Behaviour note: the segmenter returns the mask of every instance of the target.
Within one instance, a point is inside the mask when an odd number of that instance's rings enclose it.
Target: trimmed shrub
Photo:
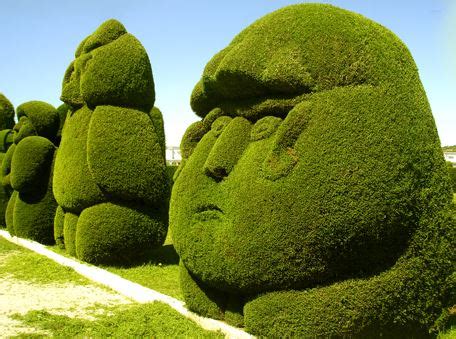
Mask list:
[[[159,137],[146,113],[136,110],[127,108],[111,106],[98,106],[92,113],[87,140],[87,161],[92,177],[103,192],[115,199],[124,200],[134,200],[150,204],[159,204],[167,198],[168,193],[165,172],[165,164]]]
[[[54,179],[54,192],[59,205],[64,211],[80,215],[78,224],[72,224],[71,233],[64,232],[64,242],[68,252],[83,260],[94,263],[122,264],[140,259],[149,250],[160,245],[166,233],[169,186],[166,175],[164,130],[161,112],[153,107],[155,96],[151,66],[146,52],[138,40],[126,31],[123,25],[115,20],[107,20],[91,35],[82,41],[75,54],[76,58],[68,68],[63,81],[61,100],[71,106],[62,133],[61,144],[57,155]],[[73,238],[77,239],[68,245],[67,237]]]
[[[2,186],[11,191],[12,191],[11,182],[11,163],[12,159],[16,146],[15,144],[12,144],[7,151],[3,159],[2,164]]]
[[[10,232],[20,237],[28,238],[44,244],[54,244],[53,230],[54,216],[57,206],[52,191],[52,173],[56,146],[54,144],[59,122],[58,114],[54,107],[46,103],[38,101],[31,101],[20,105],[17,109],[19,121],[15,126],[14,145],[10,147],[2,164],[3,186],[10,187],[17,193],[11,203],[11,209],[7,214]]]
[[[5,129],[0,131],[0,152],[5,153],[6,153],[8,149],[13,143],[13,130],[9,129]]]
[[[0,94],[0,130],[8,129],[12,129],[15,123],[14,120],[14,108],[10,101],[1,93]]]
[[[63,127],[67,116],[71,107],[68,105],[64,103],[57,108],[57,110],[59,117],[59,128],[57,134],[56,146],[58,146],[60,143]]]
[[[54,238],[56,245],[60,247],[59,248],[63,249],[65,248],[64,239],[64,227],[65,213],[61,207],[62,206],[58,206],[56,210],[55,216],[54,219]]]
[[[197,312],[222,315],[225,320],[241,323],[242,305],[246,329],[259,336],[355,336],[406,333],[425,335],[444,307],[444,280],[454,271],[455,255],[450,249],[455,242],[454,220],[447,216],[451,201],[450,187],[433,118],[412,57],[401,41],[387,29],[359,15],[328,5],[302,4],[283,8],[260,19],[243,31],[208,63],[192,97],[192,107],[203,120],[190,126],[181,143],[184,159],[173,187],[170,209],[170,222],[174,245],[188,274],[180,278],[186,303]],[[211,295],[229,294],[231,301],[224,304],[211,299]]]
[[[78,214],[85,208],[106,200],[102,192],[93,179],[89,171],[87,159],[87,140],[92,111],[85,106],[67,117],[63,131],[60,146],[57,153],[53,181],[54,194],[57,201],[65,210]]]
[[[447,162],[447,167],[449,175],[452,188],[453,192],[456,193],[456,167],[453,167],[453,165],[451,162]]]
[[[166,158],[166,143],[164,125],[163,117],[161,112],[157,107],[153,107],[149,113],[149,115],[153,123],[155,131],[157,135],[159,142],[160,145],[162,149],[162,156],[165,160]]]
[[[12,190],[9,184],[5,186],[1,185],[0,190],[0,227],[6,227],[5,215],[7,206]],[[6,157],[6,153],[9,148],[13,142],[13,133],[11,129],[0,130],[0,163],[1,165]],[[9,166],[7,163],[5,166]],[[10,162],[10,159],[7,161]]]
[[[13,155],[11,165],[11,185],[14,190],[25,193],[39,190],[39,186],[46,186],[49,179],[50,168],[54,154],[55,147],[47,138],[36,136],[30,136],[21,140],[21,141],[17,146]]]
[[[19,130],[15,138],[15,142],[16,144],[25,137],[31,135],[37,135],[48,139],[54,142],[59,128],[59,114],[55,108],[51,105],[40,101],[30,101],[18,106],[16,110],[19,121],[18,126],[14,127]],[[35,134],[29,134],[31,130]],[[29,125],[29,127],[23,126],[21,125]],[[27,134],[23,133],[27,130]],[[27,119],[23,119],[24,116]]]
[[[18,197],[18,193],[17,191],[13,191],[8,202],[7,207],[5,213],[5,221],[8,232],[13,236],[17,235],[16,234],[14,227],[14,210],[16,202]]]
[[[125,206],[109,203],[104,203],[87,208],[81,214],[77,223],[76,238],[76,245],[77,257],[85,261],[97,264],[118,264],[127,265],[137,261],[144,260],[149,251],[162,244],[166,236],[166,211],[159,211],[154,209],[144,208],[140,209],[136,206]]]
[[[77,225],[79,216],[70,212],[65,213],[64,220],[63,232],[64,238],[64,242],[66,251],[69,255],[76,256],[76,237]]]
[[[54,245],[53,223],[56,210],[57,204],[52,193],[52,182],[51,175],[47,174],[47,182],[44,191],[37,188],[33,191],[28,191],[23,193],[19,191],[14,208],[13,219],[15,234],[20,237],[31,239],[43,244],[50,245]]]

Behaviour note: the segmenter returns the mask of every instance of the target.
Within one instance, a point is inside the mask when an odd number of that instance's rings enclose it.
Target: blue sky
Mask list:
[[[75,1],[53,0],[0,0],[0,31],[2,36],[0,46],[0,90],[16,105],[31,100],[44,100],[58,107],[62,80],[66,67],[73,58],[74,52],[80,41],[94,30],[106,19],[115,18],[121,21],[144,45],[149,55],[153,69],[156,89],[156,105],[163,111],[168,145],[179,145],[181,137],[188,125],[197,119],[190,109],[189,100],[193,87],[200,77],[206,63],[215,53],[227,45],[237,33],[261,16],[286,5],[306,1],[278,0],[232,0],[228,1],[202,0],[187,1],[183,0],[79,0]],[[415,59],[432,108],[441,140],[443,145],[456,145],[456,0],[334,0],[325,2],[362,14],[380,23],[393,31],[406,43]]]

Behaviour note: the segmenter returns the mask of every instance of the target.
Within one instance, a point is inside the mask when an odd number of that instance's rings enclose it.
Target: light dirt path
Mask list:
[[[16,313],[25,314],[30,311],[35,310],[45,310],[50,313],[88,319],[94,319],[93,315],[97,315],[97,306],[103,311],[104,307],[108,307],[123,304],[127,304],[133,301],[123,296],[92,284],[86,285],[77,285],[72,283],[60,284],[36,284],[25,281],[18,280],[12,277],[0,278],[0,337],[9,337],[22,333],[47,334],[34,328],[26,327],[20,322],[9,317]]]

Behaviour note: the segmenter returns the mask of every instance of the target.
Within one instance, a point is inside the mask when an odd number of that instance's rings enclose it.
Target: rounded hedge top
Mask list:
[[[13,128],[14,124],[15,124],[14,119],[14,108],[10,101],[1,93],[0,94],[0,130]]]
[[[391,267],[400,256],[422,245],[411,241],[423,216],[434,214],[448,205],[451,195],[445,176],[445,166],[433,117],[414,62],[408,50],[393,33],[362,16],[327,5],[306,4],[287,7],[266,16],[247,28],[209,62],[192,98],[193,109],[205,119],[190,126],[182,141],[183,164],[173,187],[170,210],[170,222],[175,247],[184,265],[195,278],[216,289],[245,295],[283,289],[300,289],[355,277],[372,275]]]
[[[336,87],[365,84],[377,85],[384,82],[407,82],[410,74],[416,72],[416,67],[407,49],[394,34],[380,25],[360,15],[326,4],[299,4],[283,8],[261,18],[238,34],[229,45],[214,56],[206,66],[200,82],[195,86],[191,99],[192,108],[202,118],[215,107],[221,107],[227,114],[258,118],[267,115],[283,116],[307,94],[325,91]]]
[[[112,19],[105,22],[92,34],[82,41],[75,54],[75,59],[67,69],[63,82],[61,100],[70,105],[77,107],[81,106],[85,103],[90,107],[107,104],[111,105],[141,108],[148,111],[152,108],[155,99],[154,84],[150,62],[147,54],[140,42],[132,35],[126,32],[125,27],[118,21]]]
[[[29,101],[18,106],[16,110],[19,121],[15,128],[18,132],[13,139],[16,145],[19,141],[28,136],[35,135],[41,136],[49,139],[54,140],[57,134],[59,127],[59,112],[51,105],[41,101]]]

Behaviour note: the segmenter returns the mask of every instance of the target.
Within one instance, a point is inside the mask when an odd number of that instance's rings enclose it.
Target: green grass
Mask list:
[[[28,281],[37,284],[61,283],[72,282],[81,285],[90,284],[89,280],[83,277],[70,268],[62,266],[43,256],[37,254],[29,250],[16,245],[1,237],[0,238],[0,256],[5,256],[0,262],[0,278],[11,277],[20,280]]]
[[[183,300],[183,298],[179,284],[179,270],[178,266],[179,258],[172,245],[168,244],[163,246],[150,254],[150,259],[145,263],[129,267],[122,267],[104,266],[103,268],[126,279],[137,283],[141,285],[155,290],[178,299]]]
[[[29,326],[50,332],[52,336],[65,338],[82,337],[92,337],[96,338],[113,337],[125,338],[126,337],[156,337],[160,338],[171,337],[200,337],[209,338],[224,337],[219,333],[211,332],[202,329],[190,320],[185,318],[166,305],[161,303],[153,303],[130,306],[121,306],[106,308],[104,314],[97,316],[97,320],[91,320],[72,318],[62,315],[55,315],[43,310],[37,311],[31,311],[24,315],[17,314],[12,317],[20,321]],[[24,333],[18,337],[30,337],[30,334]]]
[[[180,300],[184,300],[179,283],[179,258],[171,242],[170,234],[168,234],[165,244],[161,247],[149,253],[148,260],[140,264],[134,264],[130,266],[99,266],[110,272],[118,275],[126,279],[152,289]],[[75,258],[67,254],[65,250],[55,246],[50,246],[49,249],[61,255],[74,259]]]
[[[456,204],[456,193],[454,193],[453,196],[453,203]]]
[[[437,338],[440,339],[452,339],[456,338],[456,327],[453,327],[448,330],[444,332],[438,334]]]
[[[14,319],[21,321],[24,325],[33,327],[41,331],[48,331],[52,336],[61,337],[180,337],[223,337],[218,333],[204,330],[165,304],[157,303],[120,305],[112,307],[99,304],[87,309],[89,315],[96,319],[90,320],[53,314],[45,310],[36,310],[30,311],[24,315],[18,314],[12,315]],[[11,278],[27,281],[35,284],[64,283],[70,282],[81,285],[94,284],[89,280],[81,276],[71,269],[61,266],[47,258],[12,243],[0,236],[0,278]],[[179,293],[177,276],[172,282],[173,270],[177,272],[177,257],[171,245],[166,245],[154,255],[155,260],[138,267],[124,268],[110,268],[110,270],[123,272],[125,276],[131,276],[144,285],[150,285],[149,280],[154,281],[158,284],[162,279],[160,291],[176,297]],[[22,333],[17,337],[42,337],[41,334]],[[63,255],[63,251],[54,246],[53,250]]]

